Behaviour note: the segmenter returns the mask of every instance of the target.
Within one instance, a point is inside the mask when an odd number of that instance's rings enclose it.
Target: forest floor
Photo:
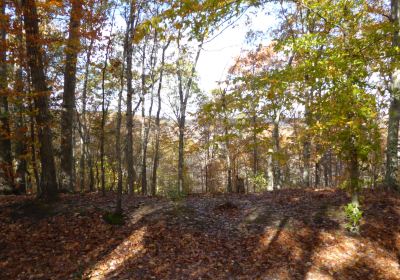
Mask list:
[[[115,197],[112,193],[103,198],[100,194],[62,195],[57,203],[51,206],[35,201],[33,197],[0,196],[0,279],[344,279],[400,279],[400,195],[369,191],[364,193],[362,201],[364,216],[359,236],[346,233],[343,207],[349,200],[345,193],[337,190],[283,190],[255,195],[194,195],[175,202],[162,198],[152,198],[125,196],[123,202],[125,214],[125,225],[109,225],[103,219],[104,213],[113,209]]]

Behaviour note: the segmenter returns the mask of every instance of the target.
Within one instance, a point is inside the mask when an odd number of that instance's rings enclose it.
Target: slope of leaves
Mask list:
[[[296,190],[283,190],[259,195],[213,195],[190,196],[179,203],[157,198],[123,197],[127,223],[122,226],[113,226],[105,223],[102,216],[113,208],[114,196],[110,194],[103,198],[99,194],[76,195],[65,195],[53,206],[38,203],[29,197],[0,197],[0,279],[7,279],[322,279],[400,279],[400,195],[367,191],[364,200],[365,217],[359,237],[346,234],[342,207],[350,199],[341,191],[325,190],[308,191]]]

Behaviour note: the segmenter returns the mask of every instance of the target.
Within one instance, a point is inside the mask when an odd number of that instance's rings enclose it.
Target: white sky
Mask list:
[[[200,86],[202,90],[208,92],[213,89],[217,88],[217,81],[225,79],[229,67],[234,63],[234,58],[240,55],[242,49],[246,49],[245,37],[248,30],[252,29],[256,31],[267,31],[276,25],[277,21],[275,15],[266,15],[266,11],[260,11],[253,15],[250,11],[240,18],[233,27],[231,27],[225,30],[212,41],[204,45],[198,64],[197,68],[200,78]],[[248,17],[252,20],[249,24],[246,19]],[[264,45],[268,43],[268,39],[263,41]]]

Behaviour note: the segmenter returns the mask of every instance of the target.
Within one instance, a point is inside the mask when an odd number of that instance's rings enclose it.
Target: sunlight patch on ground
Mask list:
[[[143,244],[143,239],[147,231],[147,227],[142,227],[131,235],[126,239],[116,248],[107,256],[88,271],[84,272],[85,279],[98,280],[104,280],[120,267],[127,261],[133,259],[143,252],[144,247]]]
[[[366,244],[368,241],[345,236],[336,236],[326,232],[321,234],[321,238],[333,244],[330,246],[326,246],[318,249],[315,253],[313,259],[317,260],[320,266],[327,270],[331,275],[349,267],[353,267],[356,263],[365,263],[369,267],[387,279],[400,279],[398,274],[396,275],[395,271],[399,271],[400,268],[398,263],[391,256],[386,254],[381,248],[374,248],[373,244]],[[311,269],[310,272],[306,279],[330,279],[317,277],[317,275]]]
[[[307,274],[305,278],[305,280],[334,280],[335,278],[327,273],[325,272],[320,271],[316,269],[311,269]]]
[[[130,224],[135,224],[140,221],[143,217],[153,213],[161,209],[166,207],[166,205],[164,204],[158,204],[157,206],[151,205],[149,205],[143,206],[130,215],[128,219]]]
[[[316,253],[319,257],[321,259],[328,264],[333,264],[341,266],[346,264],[352,262],[359,252],[360,248],[359,249],[360,245],[358,240],[351,238],[344,238],[340,237],[341,241],[337,242],[338,237],[330,233],[326,232],[321,232],[320,235],[321,239],[326,240],[328,244],[331,243],[334,245],[330,246],[326,246],[318,249]]]

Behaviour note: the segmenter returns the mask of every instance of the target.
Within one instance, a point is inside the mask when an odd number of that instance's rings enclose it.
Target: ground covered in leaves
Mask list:
[[[343,192],[330,190],[284,190],[258,195],[210,195],[190,196],[180,201],[173,202],[163,198],[124,197],[125,225],[111,225],[104,222],[103,215],[113,209],[114,195],[109,193],[105,198],[99,194],[63,195],[54,206],[35,201],[32,197],[0,196],[0,279],[344,279],[400,279],[400,195],[391,193],[369,192],[364,193],[362,202],[364,215],[360,236],[348,234],[345,229],[345,219],[341,208],[350,200]]]

